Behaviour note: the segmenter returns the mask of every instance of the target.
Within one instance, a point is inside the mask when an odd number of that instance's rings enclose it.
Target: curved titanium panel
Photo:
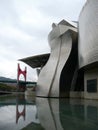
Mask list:
[[[60,46],[61,40],[60,38],[57,38],[53,40],[51,46],[51,48],[53,51],[52,50],[48,61],[44,67],[42,69],[39,75],[38,81],[37,84],[37,90],[36,92],[37,96],[43,96],[48,97],[52,82],[53,82],[54,74],[55,76],[56,68],[58,63],[58,59],[60,50]]]
[[[71,32],[68,30],[72,30],[76,31],[77,30],[73,27],[69,27],[65,25],[56,25],[50,33],[48,38],[51,49],[51,53],[48,61],[44,67],[42,69],[39,76],[37,84],[37,89],[36,94],[37,96],[50,97],[58,97],[60,96],[59,91],[59,85],[61,72],[71,52],[72,46],[72,41]]]
[[[77,43],[77,33],[73,32],[71,32],[72,44],[71,51],[70,55],[69,55],[67,60],[66,61],[66,62],[63,67],[60,75],[60,96],[63,97],[69,97],[70,93],[70,91],[74,91],[76,86],[78,71],[78,58]]]
[[[54,83],[53,81],[51,90],[50,95],[53,95],[55,97],[59,97],[60,96],[59,93],[59,89],[60,91],[59,86],[60,88],[59,84],[60,85],[59,81],[60,83],[60,78],[62,70],[64,66],[65,65],[68,58],[71,52],[72,46],[72,40],[70,32],[66,32],[62,37],[61,35],[61,41],[60,46],[61,44],[60,49],[60,53],[59,60],[56,72],[54,76]]]
[[[88,0],[83,9],[80,15],[79,20],[79,47],[78,45],[79,53],[79,66],[80,68],[90,64],[98,61],[98,0]]]

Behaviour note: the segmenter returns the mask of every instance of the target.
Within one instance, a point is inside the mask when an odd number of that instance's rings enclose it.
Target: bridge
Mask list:
[[[2,95],[2,94],[9,94],[9,93],[12,93],[12,92],[15,87],[17,90],[14,90],[15,92],[18,91],[18,92],[24,92],[26,90],[26,88],[31,88],[35,90],[35,87],[36,87],[36,82],[31,82],[31,81],[21,81],[21,80],[18,83],[17,80],[0,80],[0,83],[1,83],[1,89],[0,89],[0,94]],[[13,88],[12,91],[11,90],[9,91],[10,88],[11,87]],[[3,84],[5,84],[6,85],[6,89],[5,86]],[[7,88],[9,88],[8,90]],[[2,85],[3,85],[3,86]],[[4,86],[4,87],[3,86]],[[2,87],[3,87],[3,88]]]
[[[28,85],[34,85],[35,87],[36,83],[37,82],[25,81],[27,82],[20,80],[19,83],[22,83]],[[17,80],[0,80],[0,83],[17,83]]]

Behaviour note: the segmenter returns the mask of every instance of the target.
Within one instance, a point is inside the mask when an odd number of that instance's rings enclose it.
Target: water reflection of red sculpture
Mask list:
[[[23,116],[23,117],[25,121],[25,117],[26,113],[25,115],[26,109],[24,104],[24,106],[23,111],[19,112],[18,105],[17,103],[16,106],[16,124],[17,124],[20,117]]]

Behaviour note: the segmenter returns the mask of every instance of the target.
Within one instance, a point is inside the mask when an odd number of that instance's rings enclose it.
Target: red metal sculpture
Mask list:
[[[24,71],[22,70],[21,70],[19,62],[18,64],[18,75],[17,79],[19,82],[19,78],[21,74],[24,76],[25,81],[26,81],[26,77],[27,70],[26,66]]]
[[[18,62],[17,76],[17,87],[21,92],[21,90],[24,91],[25,89],[24,85],[20,84],[19,81],[19,80],[21,73],[24,77],[25,82],[26,82],[26,80],[27,68],[25,66],[25,70],[21,70],[20,65]],[[26,85],[27,84],[25,84],[25,85]]]

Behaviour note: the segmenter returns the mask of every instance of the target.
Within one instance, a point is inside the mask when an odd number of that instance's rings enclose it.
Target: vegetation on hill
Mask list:
[[[24,92],[27,86],[27,88],[29,88],[33,87],[35,90],[36,82],[26,81],[27,82],[20,80],[19,83],[19,88],[16,88],[17,81],[18,80],[14,79],[3,77],[0,76],[0,91],[4,91],[13,92],[13,91]]]
[[[13,79],[5,77],[0,76],[0,81],[18,81],[15,79]]]
[[[0,83],[0,91],[16,91],[17,88],[12,86],[7,85],[2,83]]]

